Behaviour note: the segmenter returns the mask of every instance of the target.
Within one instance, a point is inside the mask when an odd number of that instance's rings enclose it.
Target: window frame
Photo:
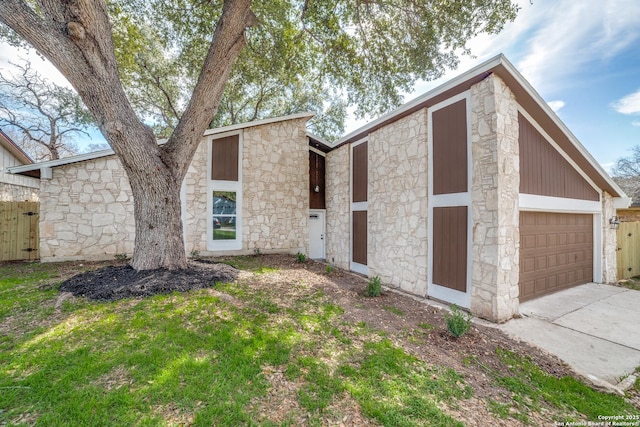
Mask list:
[[[210,136],[207,140],[207,168],[206,172],[207,180],[207,210],[206,215],[207,251],[215,251],[242,250],[242,205],[242,161],[243,139],[241,131],[231,131]],[[215,140],[238,135],[238,181],[215,180],[211,179],[212,175],[212,165],[213,145]],[[235,216],[236,226],[236,239],[225,239],[213,240],[213,234],[214,230],[213,223],[214,216],[221,216],[213,214],[213,192],[236,192],[236,212]]]

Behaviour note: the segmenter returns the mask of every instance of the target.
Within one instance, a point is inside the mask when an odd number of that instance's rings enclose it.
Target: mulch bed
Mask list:
[[[114,301],[127,298],[142,298],[152,296],[156,294],[165,294],[175,292],[184,292],[195,289],[212,288],[219,282],[230,282],[235,280],[238,275],[238,270],[226,264],[216,263],[202,263],[190,262],[188,269],[174,271],[163,269],[137,271],[128,265],[110,266],[101,269],[80,274],[62,282],[60,291],[69,292],[76,296],[86,297],[93,300],[106,301]]]

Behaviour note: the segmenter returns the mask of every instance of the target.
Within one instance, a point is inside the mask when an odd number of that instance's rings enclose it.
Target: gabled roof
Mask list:
[[[601,166],[584,147],[536,91],[507,59],[501,54],[477,66],[442,85],[420,96],[398,108],[359,128],[345,136],[336,142],[334,147],[354,142],[366,137],[370,133],[417,111],[434,105],[468,89],[472,86],[493,74],[501,78],[514,94],[517,101],[574,162],[581,168],[598,187],[606,191],[614,197],[626,197],[626,195]]]
[[[40,170],[99,158],[114,155],[114,151],[110,149],[103,150],[44,162],[34,163],[27,165],[8,168],[9,173],[31,175],[37,171],[39,176]],[[308,113],[299,113],[285,116],[254,121],[231,125],[213,129],[209,129],[204,132],[204,137],[208,136],[241,129],[246,128],[259,126],[278,122],[305,118],[309,119],[314,116],[314,113],[306,112]],[[168,141],[165,139],[157,141],[160,146]]]
[[[14,142],[11,138],[0,129],[0,146],[4,147],[8,151],[22,163],[25,164],[32,164],[33,160]]]

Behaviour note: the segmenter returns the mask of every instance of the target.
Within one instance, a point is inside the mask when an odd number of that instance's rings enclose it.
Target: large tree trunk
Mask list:
[[[183,229],[181,217],[180,183],[170,170],[158,160],[156,166],[151,173],[137,169],[128,171],[128,175],[134,196],[134,209],[136,221],[136,227],[134,253],[131,263],[132,267],[138,270],[144,270],[157,268],[178,269],[187,267],[183,237]]]
[[[161,268],[175,269],[187,267],[181,218],[180,191],[181,183],[204,132],[215,115],[233,63],[246,43],[244,32],[246,28],[255,24],[257,19],[250,9],[251,0],[225,0],[221,16],[216,26],[211,45],[189,104],[166,145],[159,147],[150,128],[141,123],[130,104],[120,82],[105,0],[40,0],[38,14],[23,0],[0,0],[0,19],[53,63],[76,89],[92,114],[105,137],[120,159],[128,175],[134,198],[136,229],[134,256],[131,265],[138,270]]]

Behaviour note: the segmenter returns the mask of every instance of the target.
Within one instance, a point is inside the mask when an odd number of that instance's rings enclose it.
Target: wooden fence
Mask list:
[[[39,258],[39,221],[38,217],[39,207],[39,202],[0,202],[0,261],[21,260],[34,260]]]
[[[622,222],[617,231],[617,276],[618,280],[625,279],[640,275],[640,222]]]

